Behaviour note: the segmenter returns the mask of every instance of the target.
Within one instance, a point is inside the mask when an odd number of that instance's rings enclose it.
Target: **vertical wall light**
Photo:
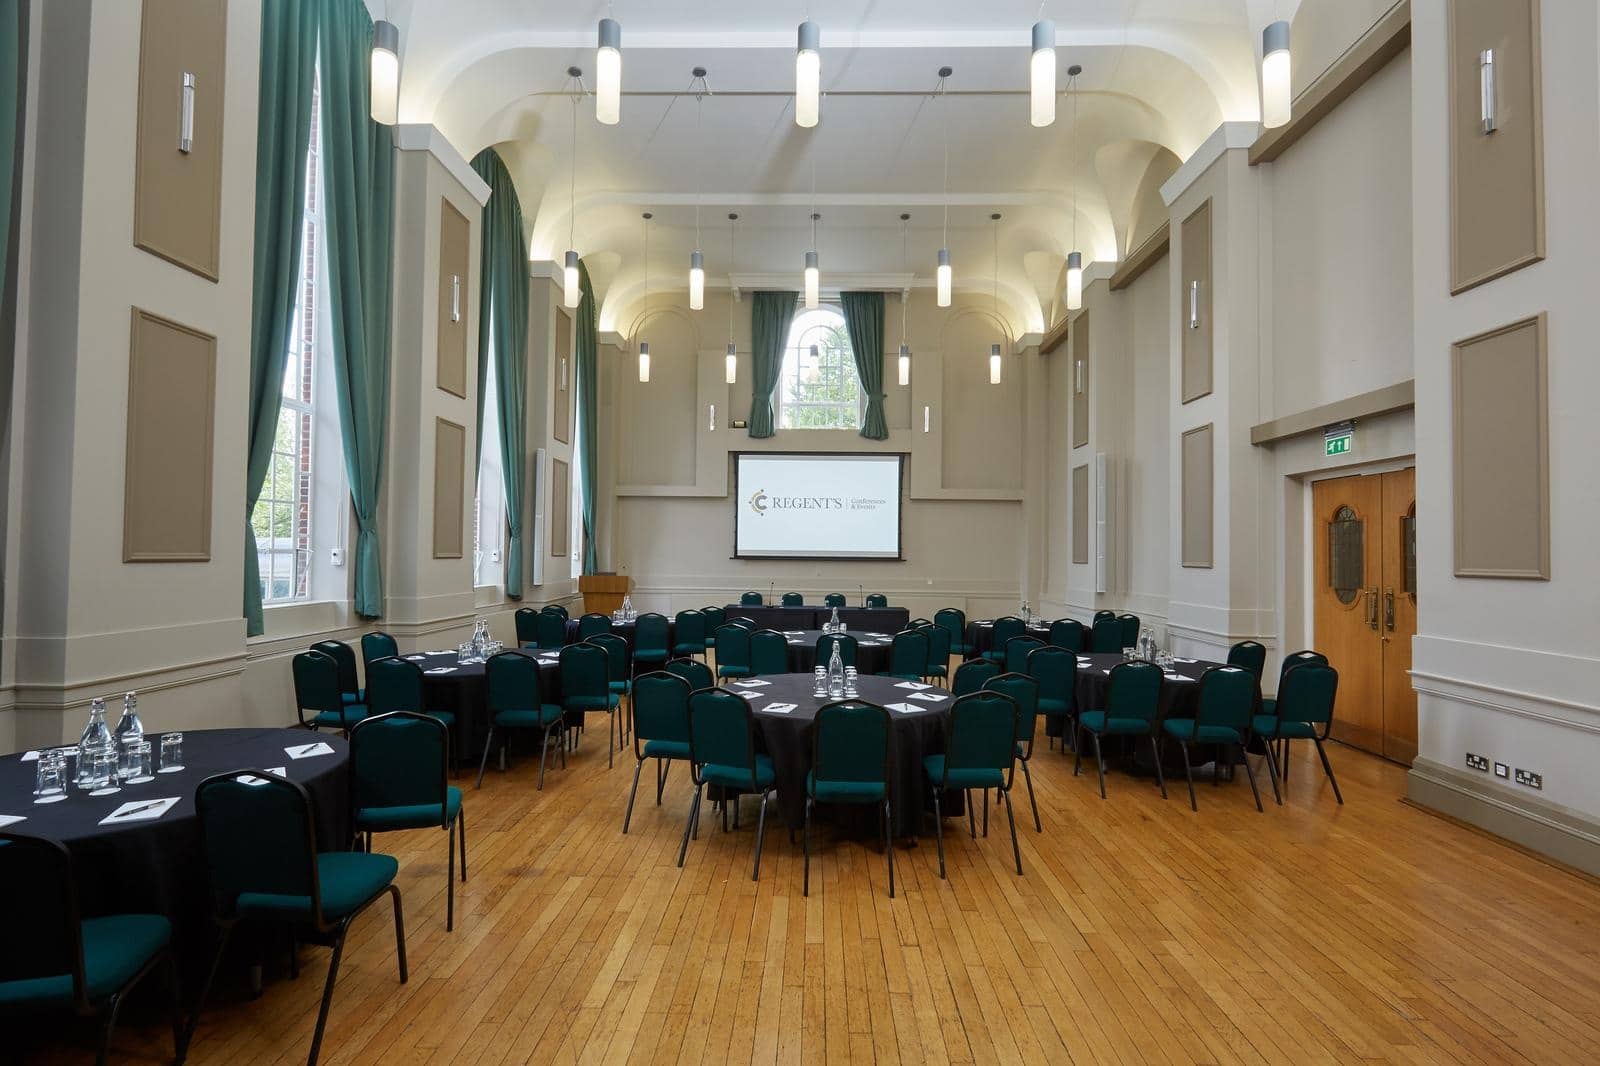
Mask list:
[[[702,310],[704,305],[704,276],[703,257],[700,247],[700,212],[703,187],[703,168],[701,164],[705,154],[702,133],[703,126],[702,119],[703,101],[706,90],[705,80],[706,70],[702,67],[695,67],[692,71],[691,89],[698,83],[700,88],[696,93],[696,151],[695,244],[690,256],[689,283],[689,308],[694,311]]]
[[[607,16],[599,21],[596,60],[596,118],[601,124],[614,125],[620,121],[620,100],[622,69],[620,23]]]
[[[649,236],[652,213],[646,211],[642,216],[644,223],[644,300],[645,314],[648,314],[648,302],[650,290]],[[642,383],[648,383],[650,379],[650,354],[648,342],[641,339],[638,346],[638,380]]]
[[[725,383],[731,385],[737,383],[737,350],[734,338],[734,321],[732,291],[730,291],[728,301],[728,327],[729,339],[727,345],[725,359]],[[730,255],[729,264],[730,278],[735,270],[736,259],[735,250],[735,237],[736,223],[739,217],[737,213],[729,213],[728,217],[730,224]]]
[[[1032,51],[1030,61],[1030,122],[1035,127],[1048,127],[1055,121],[1056,111],[1055,25],[1052,21],[1042,20],[1035,23],[1032,28]]]
[[[820,26],[808,18],[798,26],[795,68],[795,121],[801,128],[812,128],[818,124],[820,109]]]
[[[578,104],[582,97],[582,70],[574,66],[568,68],[568,74],[576,83],[576,90],[572,96],[572,111],[571,142],[569,156],[569,249],[565,252],[563,273],[564,291],[563,300],[564,306],[570,309],[578,307],[581,301],[581,293],[579,277],[579,258],[575,248],[575,178],[577,163],[577,122]]]
[[[398,118],[398,98],[400,71],[398,26],[386,20],[378,20],[373,25],[370,59],[370,110],[372,120],[384,125],[396,125]]]
[[[898,353],[898,385],[904,387],[910,385],[911,354],[906,338],[907,307],[910,289],[908,285],[901,295],[901,337]],[[905,272],[908,260],[907,254],[909,213],[902,213],[900,216],[902,237],[901,271]]]
[[[1078,109],[1078,98],[1076,79],[1083,69],[1075,64],[1068,68],[1069,80],[1069,93],[1072,103],[1069,158],[1072,169],[1072,194],[1071,198],[1073,241],[1073,249],[1067,257],[1067,273],[1065,299],[1067,311],[1076,311],[1082,308],[1082,254],[1077,248],[1077,201],[1076,194],[1078,161],[1076,157]]]
[[[948,245],[949,181],[949,140],[947,104],[943,102],[945,82],[954,71],[950,66],[939,68],[936,94],[941,100],[940,110],[943,144],[943,214],[942,245],[938,252],[936,274],[936,305],[942,309],[951,306],[952,284],[952,270]]]
[[[1280,19],[1266,26],[1263,32],[1262,85],[1262,125],[1270,130],[1287,124],[1291,116],[1291,81],[1290,24]]]

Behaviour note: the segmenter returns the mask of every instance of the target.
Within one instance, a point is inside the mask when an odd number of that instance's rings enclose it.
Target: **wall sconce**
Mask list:
[[[186,71],[182,75],[180,98],[180,119],[178,149],[181,153],[187,154],[191,152],[193,147],[195,94],[197,86],[197,80],[194,74]]]
[[[708,407],[708,432],[716,432],[716,405],[711,403]]]

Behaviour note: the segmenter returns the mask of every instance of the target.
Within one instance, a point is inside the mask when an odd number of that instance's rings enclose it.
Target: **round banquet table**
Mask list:
[[[1207,670],[1224,664],[1204,660],[1177,659],[1164,672],[1158,696],[1158,721],[1168,718],[1192,718],[1197,713],[1200,687],[1199,680]],[[1110,685],[1110,670],[1123,661],[1121,653],[1080,653],[1075,696],[1079,711],[1103,709]],[[1215,761],[1222,753],[1217,745],[1191,744],[1191,759],[1196,766]],[[1164,771],[1182,774],[1182,756],[1176,744],[1167,744],[1162,761]],[[1137,771],[1154,773],[1148,750],[1142,743],[1134,748],[1134,766]],[[1106,737],[1101,739],[1108,757],[1115,751],[1127,751],[1128,737]],[[1060,735],[1060,718],[1049,721],[1049,735]],[[1255,698],[1259,704],[1260,694],[1258,684]]]
[[[457,720],[452,737],[453,757],[457,762],[476,760],[481,755],[488,727],[486,663],[461,663],[455,650],[408,654],[402,657],[422,668],[426,709],[430,711],[451,711]],[[561,694],[558,653],[509,648],[505,650],[532,657],[539,663],[542,695],[545,702],[560,704]],[[531,732],[526,730],[512,730],[512,741],[530,739],[516,735]]]
[[[34,803],[36,764],[15,754],[0,758],[0,813],[24,818],[6,827],[7,831],[41,837],[62,843],[72,855],[81,911],[85,917],[131,912],[164,914],[172,920],[181,957],[211,945],[209,881],[194,800],[197,785],[214,774],[243,769],[278,770],[310,794],[318,851],[344,850],[349,847],[348,746],[337,734],[299,729],[260,728],[183,731],[183,770],[156,774],[151,782],[125,785],[114,795],[96,797],[72,788],[66,800],[48,804]],[[178,803],[158,819],[105,826],[100,821],[126,803],[178,797]],[[333,752],[303,759],[289,758],[286,747],[325,742]],[[148,733],[153,752],[159,759],[160,735]]]
[[[857,669],[859,674],[868,675],[886,673],[890,667],[893,635],[886,633],[871,633],[850,631],[845,634],[857,640]],[[809,675],[818,664],[816,650],[818,640],[824,635],[820,629],[780,631],[788,640],[790,671]]]
[[[729,684],[727,691],[746,696],[754,710],[759,746],[774,762],[777,802],[787,825],[798,830],[804,819],[806,777],[812,767],[812,730],[817,710],[835,699],[813,697],[813,675],[799,673],[767,676]],[[923,783],[922,757],[944,752],[946,724],[953,698],[945,689],[925,688],[928,695],[944,697],[936,702],[910,699],[915,691],[892,679],[863,675],[859,678],[857,699],[886,706],[897,703],[927,709],[908,712],[891,708],[891,798],[896,836],[916,836],[926,801],[931,810],[931,792]],[[964,812],[959,792],[940,799],[945,816],[957,816]],[[785,714],[765,711],[765,707],[786,702],[795,706]]]
[[[969,657],[980,657],[993,646],[993,635],[994,619],[969,622],[965,631],[965,642],[970,650]],[[1026,626],[1022,635],[1033,637],[1048,645],[1050,632],[1050,623],[1045,621],[1036,621]]]

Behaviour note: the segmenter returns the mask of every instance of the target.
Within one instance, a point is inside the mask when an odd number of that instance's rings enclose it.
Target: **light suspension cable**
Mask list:
[[[703,137],[703,102],[706,89],[705,76],[707,71],[702,67],[694,67],[693,78],[701,85],[702,92],[696,96],[696,149],[695,243],[690,256],[689,283],[689,308],[695,312],[704,308],[704,283],[705,279],[700,239],[700,213],[703,190],[703,160],[705,153]]]
[[[942,309],[951,306],[952,290],[952,269],[948,244],[949,182],[949,152],[948,103],[944,100],[946,83],[953,71],[951,67],[946,66],[939,68],[935,94],[940,98],[940,119],[942,131],[943,151],[943,216],[942,243],[937,255],[936,278],[936,305]]]
[[[644,223],[644,315],[648,314],[648,302],[650,291],[649,241],[651,213],[646,211],[642,216]],[[648,341],[641,339],[638,346],[638,380],[642,383],[648,383],[650,379],[650,354]]]
[[[805,262],[803,279],[804,289],[804,307],[809,310],[816,309],[819,304],[820,277],[819,258],[817,248],[817,223],[821,217],[816,211],[816,174],[815,143],[811,147],[811,198],[812,202],[811,223],[811,247],[805,254]]]
[[[575,248],[575,178],[577,162],[577,121],[579,96],[573,96],[572,101],[571,145],[569,155],[569,248],[565,251],[563,273],[563,304],[569,309],[578,307],[581,301],[581,294],[579,274],[579,258]],[[568,74],[581,86],[582,70],[574,66],[568,68]]]
[[[1072,250],[1068,254],[1065,301],[1068,312],[1078,310],[1082,307],[1082,255],[1077,243],[1077,167],[1076,150],[1078,142],[1078,96],[1076,80],[1081,71],[1081,66],[1075,65],[1068,68],[1069,78],[1069,92],[1072,102],[1069,160],[1072,167],[1072,183],[1071,206],[1073,233]]]
[[[731,385],[737,383],[737,350],[734,338],[734,322],[733,301],[731,291],[728,300],[728,340],[725,359],[725,383]],[[730,252],[729,267],[730,275],[736,270],[735,232],[738,213],[729,213],[728,218],[730,223],[729,234],[729,248]]]
[[[993,279],[992,302],[993,314],[997,324],[1002,322],[998,311],[998,224],[1002,216],[998,213],[992,213],[991,218],[993,225]],[[998,385],[1002,380],[1002,346],[999,342],[991,345],[989,364],[989,379],[991,384]]]
[[[910,286],[901,295],[901,337],[898,353],[898,384],[903,387],[908,386],[910,382],[910,372],[911,354],[906,338],[907,308]],[[907,270],[908,260],[907,250],[909,213],[902,213],[900,217],[902,242],[901,268],[902,274]]]
[[[596,56],[596,118],[601,124],[614,125],[620,121],[621,72],[621,25],[610,16],[614,5],[608,3],[608,17],[601,19],[598,25],[598,36]]]

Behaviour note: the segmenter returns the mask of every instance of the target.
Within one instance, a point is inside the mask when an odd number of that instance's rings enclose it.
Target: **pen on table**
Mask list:
[[[122,812],[119,816],[124,818],[162,806],[167,802],[164,799],[143,804]]]

